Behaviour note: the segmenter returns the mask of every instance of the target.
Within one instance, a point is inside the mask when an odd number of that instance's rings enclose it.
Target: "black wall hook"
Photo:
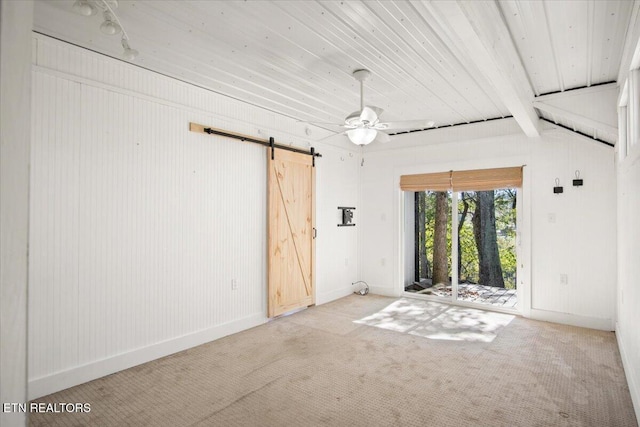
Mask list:
[[[572,181],[574,187],[575,186],[582,186],[583,184],[583,179],[580,178],[580,172],[581,171],[577,170],[575,172],[575,177],[577,178]]]
[[[553,187],[553,190],[554,194],[558,194],[563,193],[563,188],[559,183],[559,178],[556,178],[555,181],[556,186]]]

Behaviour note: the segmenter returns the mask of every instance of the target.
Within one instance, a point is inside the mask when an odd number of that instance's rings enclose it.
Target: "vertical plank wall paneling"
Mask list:
[[[640,414],[640,335],[637,331],[640,315],[638,308],[640,304],[640,286],[637,281],[640,274],[640,264],[637,257],[640,252],[640,226],[637,214],[640,209],[640,145],[631,146],[625,158],[618,161],[617,165],[618,221],[618,258],[617,267],[618,279],[617,302],[616,335],[625,372],[636,414]]]
[[[615,221],[616,215],[614,154],[612,148],[580,137],[570,137],[563,132],[549,132],[545,137],[545,143],[536,145],[531,154],[532,192],[532,251],[534,258],[532,296],[532,310],[571,314],[577,317],[608,319],[607,330],[613,330],[615,315],[615,284],[616,266]],[[584,186],[574,188],[572,184],[577,169],[584,180]],[[561,197],[549,190],[555,185],[556,177],[564,188]],[[559,280],[560,274],[568,274],[568,284],[562,285]],[[549,214],[554,214],[554,221],[549,221]]]
[[[45,75],[34,75],[33,84],[32,122],[39,125],[32,127],[32,183],[39,183],[31,186],[31,207],[30,236],[40,236],[40,242],[30,241],[30,312],[29,369],[31,375],[40,371],[49,371],[69,360],[77,361],[78,297],[78,231],[75,226],[78,220],[78,170],[77,165],[79,142],[78,128],[74,124],[80,114],[80,84],[61,80]],[[60,308],[44,319],[45,324],[40,327],[37,317],[41,312],[42,307],[50,305]],[[45,354],[34,369],[34,354]],[[67,342],[67,346],[54,346],[55,339]],[[40,99],[47,99],[49,108],[41,108]],[[65,187],[66,191],[55,194],[58,187]],[[43,287],[34,287],[33,283],[44,283]],[[62,108],[62,103],[67,103],[70,108]],[[52,335],[51,328],[59,332]]]
[[[265,322],[266,318],[266,154],[264,147],[223,138],[187,132],[190,120],[255,135],[256,130],[300,143],[305,127],[285,117],[36,34],[37,53],[33,79],[33,132],[31,208],[29,319],[29,398],[34,398]],[[327,275],[333,283],[318,283],[318,293],[325,292],[324,302],[348,294],[358,268],[355,260],[352,267]],[[318,218],[332,225],[338,198],[345,203],[357,199],[357,188],[324,191],[318,201]],[[328,178],[333,167],[346,179],[357,183],[358,165],[331,160],[349,155],[346,149],[326,146],[327,162],[320,164]],[[322,253],[317,254],[320,275],[332,263],[330,239],[325,239]],[[345,243],[356,248],[355,234]],[[231,279],[238,280],[238,290],[231,290]]]
[[[541,138],[527,138],[519,130],[514,134],[477,139],[462,137],[457,141],[440,143],[453,133],[464,132],[464,127],[436,130],[425,135],[408,135],[402,138],[405,144],[413,143],[414,147],[366,153],[366,162],[361,175],[363,206],[360,222],[362,233],[359,241],[362,258],[372,262],[362,265],[362,280],[368,281],[374,292],[392,295],[401,294],[402,269],[386,261],[394,259],[402,241],[393,216],[402,213],[398,188],[399,176],[405,173],[417,173],[523,165],[531,178],[522,189],[522,200],[531,206],[529,210],[523,208],[522,217],[528,225],[519,229],[523,253],[531,252],[530,266],[526,257],[521,261],[531,272],[530,284],[526,274],[519,278],[519,288],[531,291],[530,314],[524,306],[523,314],[538,319],[613,331],[616,263],[615,228],[616,209],[615,198],[615,178],[612,148],[564,130],[544,126]],[[585,184],[581,187],[572,187],[576,169],[580,171]],[[552,192],[556,177],[564,187],[564,193],[559,195]],[[480,125],[484,127],[504,126],[505,120]],[[560,274],[568,275],[568,284],[560,284]]]

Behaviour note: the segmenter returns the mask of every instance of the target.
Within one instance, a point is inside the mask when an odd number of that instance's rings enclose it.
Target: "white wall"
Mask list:
[[[40,35],[34,35],[33,87],[29,320],[29,398],[34,398],[266,322],[266,148],[253,144],[187,131],[190,121],[261,137],[275,136],[277,142],[307,147],[313,138],[324,136],[317,128],[307,137],[303,123]],[[359,168],[356,154],[350,145],[313,144],[323,157],[317,160],[317,302],[322,303],[351,293],[351,284],[357,277],[357,235],[336,228],[337,205],[356,203]],[[231,279],[238,279],[239,290],[231,290]]]
[[[358,198],[359,190],[360,154],[356,151],[347,151],[330,147],[322,147],[323,157],[317,161],[319,166],[316,172],[317,186],[317,208],[318,218],[316,224],[318,231],[316,242],[317,259],[316,263],[317,269],[316,281],[317,287],[317,305],[348,295],[356,289],[351,287],[351,283],[358,281],[358,230],[359,213]],[[354,216],[355,227],[337,227],[341,220],[341,211],[338,206],[355,207]]]
[[[33,1],[13,2],[2,1],[0,5],[0,110],[0,346],[0,403],[25,403],[27,394],[27,275],[29,191],[30,113],[30,31],[33,21]],[[6,412],[0,412],[0,425],[8,427],[26,424],[26,413]]]
[[[400,135],[394,142],[365,152],[362,174],[363,226],[360,248],[362,252],[361,277],[371,285],[373,292],[398,296],[402,290],[401,193],[399,189],[399,176],[403,174],[524,165],[523,212],[519,213],[522,235],[521,261],[524,265],[518,286],[525,289],[523,314],[535,318],[609,330],[613,329],[616,272],[615,257],[616,252],[615,221],[616,216],[614,158],[614,149],[563,130],[556,130],[546,126],[541,138],[526,138],[510,119],[486,123]],[[586,185],[578,188],[571,185],[575,170],[579,170]],[[554,195],[552,190],[557,176],[566,191],[561,195]],[[568,274],[569,285],[560,285],[560,273]],[[549,214],[555,214],[555,223],[549,222]],[[494,137],[483,137],[488,134],[498,135]],[[391,151],[392,143],[398,146]]]
[[[625,53],[620,67],[618,84],[620,90],[618,103],[619,123],[619,136],[617,146],[617,208],[618,212],[617,223],[618,256],[617,263],[617,302],[616,335],[626,376],[637,418],[640,419],[640,335],[637,328],[640,323],[640,286],[638,282],[640,275],[640,223],[637,216],[640,211],[640,113],[640,18],[640,14],[635,13],[630,24],[625,45]]]
[[[636,414],[640,414],[640,335],[637,330],[640,323],[640,285],[638,281],[640,277],[640,224],[638,220],[638,212],[640,212],[640,145],[636,145],[627,158],[619,163],[617,168],[618,190],[618,279],[616,332],[627,379],[629,387],[636,410]]]

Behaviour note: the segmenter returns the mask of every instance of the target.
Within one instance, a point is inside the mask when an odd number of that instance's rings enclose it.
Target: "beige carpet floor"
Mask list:
[[[259,327],[38,399],[37,402],[90,402],[92,412],[83,414],[31,414],[31,426],[442,426],[631,426],[637,425],[613,333],[535,321],[518,317],[484,316],[480,313],[459,311],[445,305],[367,295],[363,297],[355,295],[269,322]]]

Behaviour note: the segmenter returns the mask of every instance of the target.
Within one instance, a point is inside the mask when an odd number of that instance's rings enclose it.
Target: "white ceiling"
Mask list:
[[[526,69],[536,96],[600,83],[616,81],[622,56],[624,40],[633,4],[632,1],[502,1],[500,5],[511,35]]]
[[[616,80],[633,5],[632,1],[509,1],[493,2],[365,1],[179,1],[121,0],[116,11],[128,33],[131,46],[141,52],[135,64],[301,120],[340,123],[348,113],[359,109],[359,89],[350,72],[361,67],[373,71],[365,86],[365,103],[385,108],[384,120],[430,119],[442,126],[513,116],[521,125],[538,112],[531,106],[534,96]],[[41,0],[36,2],[34,30],[118,58],[123,54],[119,37],[100,33],[101,16],[83,17],[72,12],[73,0]],[[486,48],[487,55],[478,53],[477,45]]]

